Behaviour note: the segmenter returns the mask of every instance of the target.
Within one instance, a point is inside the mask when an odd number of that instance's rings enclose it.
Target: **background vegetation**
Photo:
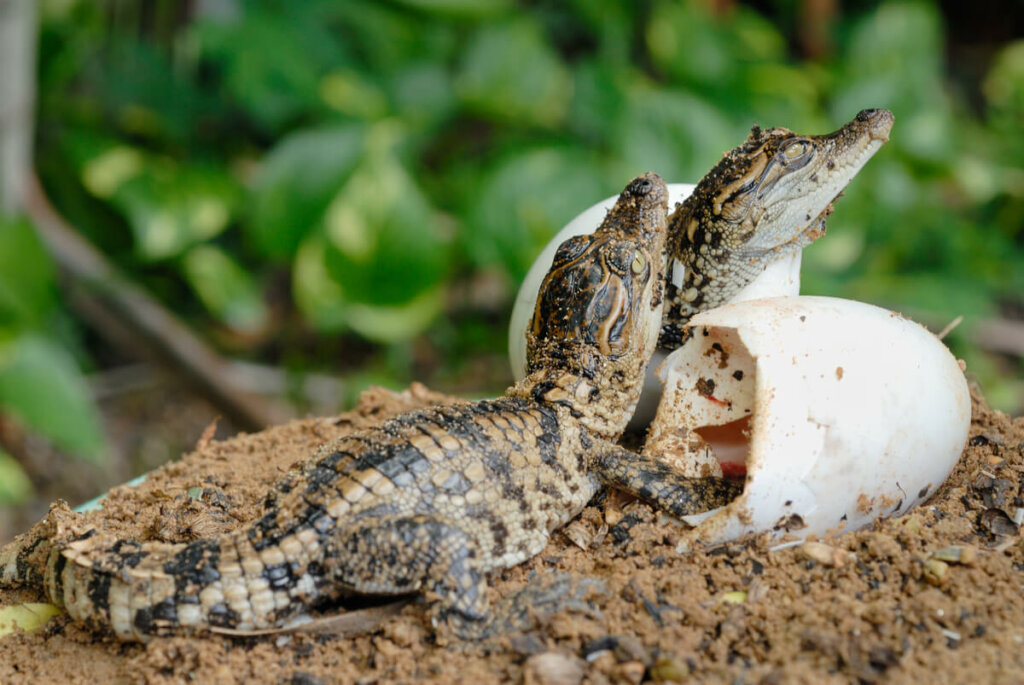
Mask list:
[[[899,0],[839,3],[818,1],[494,0],[202,1],[46,0],[40,3],[36,168],[54,205],[87,239],[227,355],[287,369],[289,377],[320,370],[346,378],[346,401],[371,380],[398,388],[417,378],[441,388],[479,395],[497,393],[510,378],[504,360],[505,323],[516,286],[541,246],[573,214],[620,189],[626,179],[649,168],[674,181],[695,181],[756,122],[815,134],[835,129],[865,107],[889,107],[897,121],[891,141],[861,173],[838,206],[827,237],[805,251],[804,292],[857,298],[903,310],[939,328],[960,314],[967,319],[948,339],[997,406],[1019,413],[1024,402],[1021,359],[1006,344],[978,345],[979,321],[1024,319],[1024,48],[1019,4],[1011,0],[982,7]],[[102,460],[107,449],[87,375],[124,362],[58,298],[56,269],[26,219],[0,222],[0,406],[8,421],[27,426],[73,454]],[[31,488],[20,463],[0,452],[0,501],[22,497]]]

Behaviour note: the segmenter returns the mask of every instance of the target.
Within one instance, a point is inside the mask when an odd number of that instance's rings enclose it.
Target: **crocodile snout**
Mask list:
[[[875,140],[881,140],[883,143],[888,141],[890,132],[894,123],[894,116],[891,111],[884,109],[865,109],[858,113],[856,120],[867,123],[870,137]]]

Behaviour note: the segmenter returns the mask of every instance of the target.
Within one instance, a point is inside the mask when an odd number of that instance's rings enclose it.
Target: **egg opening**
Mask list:
[[[928,497],[947,477],[965,445],[970,418],[970,399],[963,371],[948,349],[927,329],[891,311],[857,302],[821,297],[783,297],[734,303],[693,316],[688,341],[668,356],[657,370],[664,392],[643,451],[692,477],[717,476],[744,480],[743,491],[725,507],[683,518],[692,528],[680,545],[720,543],[746,533],[765,531],[802,537],[858,528],[882,516],[898,516]]]
[[[696,477],[719,476],[740,480],[746,476],[755,399],[756,363],[734,329],[700,328],[693,331],[689,339],[657,368],[657,373],[664,390],[673,399],[660,403],[645,445],[645,453],[671,464],[685,475]]]

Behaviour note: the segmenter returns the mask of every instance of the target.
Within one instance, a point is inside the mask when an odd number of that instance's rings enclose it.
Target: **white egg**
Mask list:
[[[859,302],[823,297],[783,297],[734,303],[701,313],[691,319],[692,340],[669,356],[658,371],[666,386],[644,453],[665,458],[693,475],[747,472],[743,494],[722,509],[684,518],[692,526],[680,545],[715,544],[751,532],[770,531],[804,537],[837,529],[854,530],[881,516],[901,515],[935,491],[950,473],[965,445],[972,411],[968,387],[959,363],[935,335],[899,314]]]
[[[514,377],[517,381],[526,376],[526,350],[525,331],[530,322],[541,283],[550,268],[559,245],[570,237],[595,231],[604,219],[609,209],[614,206],[617,196],[612,196],[580,213],[552,238],[532,265],[521,285],[514,303],[509,330],[509,356]],[[795,295],[799,293],[801,252],[786,255],[768,265],[763,273],[735,296],[733,302],[784,295]],[[654,355],[649,367],[644,389],[630,425],[630,429],[639,429],[647,425],[653,417],[661,395],[661,387],[654,370],[667,354],[659,350]],[[690,195],[695,186],[691,184],[668,184],[670,212]],[[683,275],[677,265],[668,264],[669,273],[681,283]]]

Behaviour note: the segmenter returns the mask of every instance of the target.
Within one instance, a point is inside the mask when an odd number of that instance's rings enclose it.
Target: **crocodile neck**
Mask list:
[[[561,412],[568,412],[574,421],[595,435],[614,441],[621,436],[632,415],[640,396],[646,365],[646,358],[638,359],[632,372],[612,373],[607,376],[589,373],[577,373],[566,369],[550,368],[534,371],[507,391],[508,396],[528,399]]]

